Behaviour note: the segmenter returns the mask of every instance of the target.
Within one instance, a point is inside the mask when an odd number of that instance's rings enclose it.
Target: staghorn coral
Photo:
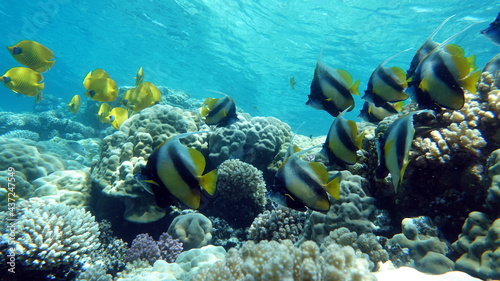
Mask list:
[[[198,213],[187,213],[189,214],[180,215],[175,218],[172,222],[168,228],[167,232],[174,238],[179,239],[183,244],[184,248],[188,250],[194,248],[198,248],[204,246],[208,244],[212,238],[212,222],[206,217],[202,214]]]
[[[461,255],[455,264],[455,269],[463,271],[480,278],[485,279],[500,279],[500,218],[493,221],[485,214],[480,212],[471,212],[463,225],[462,232],[456,242],[452,244],[452,248]]]
[[[265,196],[266,190],[266,185],[262,175],[262,172],[250,164],[241,161],[237,159],[225,160],[218,168],[217,171],[218,176],[217,183],[217,195],[209,205],[207,209],[207,214],[222,218],[232,225],[247,227],[258,214],[263,211],[267,200]],[[233,207],[238,206],[238,208]]]
[[[271,211],[267,210],[260,214],[255,219],[248,230],[248,238],[256,242],[263,240],[270,240],[279,241],[287,239],[291,240],[293,242],[297,242],[302,231],[306,217],[305,213],[288,208],[279,207]]]
[[[14,252],[18,260],[25,266],[32,269],[50,269],[73,264],[88,259],[89,255],[99,247],[99,227],[94,218],[89,212],[76,208],[70,209],[70,207],[64,204],[60,204],[38,198],[31,198],[30,200],[19,203],[19,209],[18,218],[15,226],[18,236],[15,241]],[[6,233],[3,229],[2,233]]]
[[[328,236],[331,231],[341,227],[345,227],[360,234],[363,233],[370,233],[377,228],[370,219],[372,215],[376,210],[374,203],[374,198],[367,196],[362,187],[366,180],[359,176],[350,174],[347,170],[341,173],[341,196],[340,200],[331,199],[331,206],[329,210],[326,214],[314,211],[306,221],[303,233],[301,236],[301,241],[312,240],[319,244],[323,242],[324,238]]]
[[[407,218],[402,221],[402,233],[394,235],[391,239],[388,240],[387,245],[390,248],[396,246],[403,248],[408,248],[411,257],[415,263],[414,265],[417,270],[428,273],[437,274],[441,274],[452,270],[454,266],[454,262],[445,256],[448,251],[448,247],[445,242],[441,241],[438,237],[437,229],[432,225],[432,221],[424,217],[420,217],[418,218]]]
[[[123,123],[119,130],[104,138],[102,151],[100,160],[92,167],[92,177],[105,195],[112,197],[123,199],[127,206],[126,219],[135,222],[151,222],[162,218],[165,214],[165,210],[156,207],[152,195],[146,193],[133,177],[146,163],[149,156],[154,149],[168,138],[181,133],[197,131],[201,121],[196,114],[166,105],[156,105],[145,109],[131,117]],[[181,140],[185,142],[189,142],[189,146],[201,149],[204,142],[201,134],[187,137]]]
[[[226,261],[218,261],[212,268],[202,270],[190,280],[267,280],[372,280],[376,280],[369,270],[367,260],[357,257],[352,247],[342,247],[336,244],[332,244],[321,253],[317,245],[311,241],[304,242],[300,247],[294,247],[290,240],[284,240],[280,242],[272,241],[262,241],[256,244],[252,241],[246,242],[238,251],[234,248],[230,249]]]

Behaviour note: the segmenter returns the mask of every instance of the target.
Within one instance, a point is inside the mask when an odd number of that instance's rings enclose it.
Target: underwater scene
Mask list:
[[[345,281],[440,280],[500,280],[500,5],[495,1],[258,0],[254,1],[203,0],[139,1],[115,0],[62,0],[30,1],[6,0],[0,1],[0,22],[5,30],[0,38],[0,170],[0,280],[190,280],[341,280]]]

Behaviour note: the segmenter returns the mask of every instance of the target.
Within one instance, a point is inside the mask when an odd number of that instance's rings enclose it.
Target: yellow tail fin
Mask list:
[[[340,198],[340,177],[336,177],[326,184],[325,189],[331,196],[337,200],[341,199]]]
[[[215,192],[217,180],[217,174],[216,170],[212,170],[212,171],[200,177],[200,184],[203,188],[208,194],[213,195]]]

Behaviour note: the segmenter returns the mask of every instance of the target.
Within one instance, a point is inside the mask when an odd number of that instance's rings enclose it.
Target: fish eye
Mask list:
[[[109,118],[110,122],[113,122],[115,120],[115,116],[114,115],[110,115]]]
[[[88,92],[91,98],[92,97],[95,95],[95,91],[93,90],[89,90]]]
[[[3,76],[2,78],[4,83],[9,83],[11,80],[12,79],[8,76]]]
[[[22,53],[22,48],[18,47],[14,47],[12,50],[12,54],[14,55]]]

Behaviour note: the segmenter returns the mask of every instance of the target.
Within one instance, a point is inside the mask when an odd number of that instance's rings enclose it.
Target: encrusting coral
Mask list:
[[[437,237],[438,235],[436,228],[432,225],[432,221],[424,217],[420,217],[418,218],[407,218],[402,221],[402,233],[394,235],[387,243],[387,247],[390,248],[396,246],[409,249],[409,253],[411,257],[415,262],[414,267],[420,271],[428,273],[437,274],[444,273],[453,269],[454,265],[453,261],[444,255],[449,251],[446,242],[442,241]]]
[[[483,279],[500,279],[500,218],[493,221],[485,214],[480,212],[471,212],[464,224],[458,240],[452,244],[452,248],[461,255],[455,264],[455,268]]]
[[[84,260],[89,257],[91,253],[97,249],[100,245],[98,240],[99,232],[99,226],[94,217],[88,212],[82,209],[72,208],[64,204],[58,204],[54,202],[37,198],[32,198],[28,201],[20,202],[18,208],[19,212],[15,227],[18,236],[15,242],[14,251],[17,259],[25,266],[32,269],[50,269],[73,264]],[[5,240],[7,234],[3,234]]]
[[[212,232],[212,222],[206,217],[202,214],[198,213],[189,213],[187,214],[179,215],[174,219],[168,228],[167,232],[175,239],[179,239],[183,244],[184,249],[188,250],[194,248],[198,248],[207,245],[211,241],[212,237],[211,230]]]
[[[354,250],[351,246],[342,247],[336,244],[331,244],[322,253],[314,242],[308,241],[295,248],[290,240],[284,240],[280,242],[272,241],[262,241],[256,244],[251,241],[247,242],[238,250],[234,248],[230,249],[226,261],[218,261],[212,268],[200,270],[201,271],[190,280],[203,280],[207,281],[216,280],[286,280],[354,280],[361,281],[376,280],[375,276],[369,272],[367,259],[357,257]]]
[[[500,216],[500,211],[498,207],[500,204],[500,149],[496,149],[498,150],[493,151],[488,159],[488,175],[491,181],[491,183],[488,190],[488,194],[486,199],[486,203],[493,215]]]
[[[237,159],[231,159],[223,162],[217,169],[217,196],[213,198],[207,207],[205,213],[222,218],[233,226],[242,227],[248,226],[255,217],[264,210],[267,200],[265,195],[266,191],[266,184],[262,175],[262,172],[250,164],[241,161]]]

